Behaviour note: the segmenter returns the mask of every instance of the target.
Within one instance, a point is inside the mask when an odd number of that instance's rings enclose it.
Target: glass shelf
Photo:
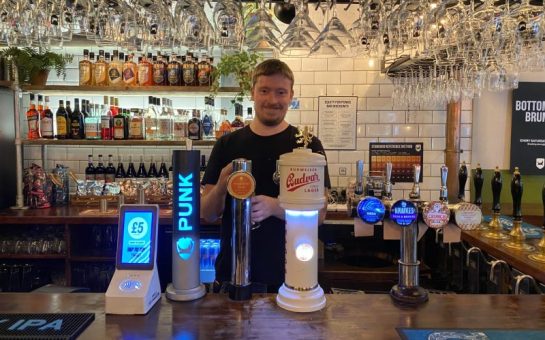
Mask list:
[[[141,96],[147,94],[151,94],[155,96],[165,96],[186,97],[203,96],[211,94],[209,87],[195,86],[141,86],[129,87],[125,86],[119,87],[87,86],[63,85],[50,85],[42,86],[24,85],[20,88],[26,92],[38,92],[49,95],[67,95],[90,94],[101,95],[108,94],[122,96]],[[236,87],[220,87],[216,97],[231,97],[241,90]]]
[[[107,146],[133,146],[137,145],[144,146],[186,146],[185,140],[98,140],[76,139],[67,139],[63,140],[55,139],[32,139],[30,140],[26,139],[21,141],[23,145],[70,145]],[[216,141],[214,140],[193,140],[192,146],[213,146]]]

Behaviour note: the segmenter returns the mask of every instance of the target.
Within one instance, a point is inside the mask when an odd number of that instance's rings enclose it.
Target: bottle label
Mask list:
[[[124,119],[122,118],[114,118],[114,138],[117,139],[123,139],[125,138],[124,129]]]
[[[45,137],[53,137],[53,119],[48,117],[44,117],[41,121],[41,128],[42,136]]]
[[[129,84],[133,83],[135,79],[135,75],[134,71],[132,67],[127,67],[123,72],[123,79],[125,83]]]
[[[162,64],[155,64],[153,68],[153,79],[156,84],[163,84],[164,80],[164,65]]]
[[[66,118],[63,116],[58,116],[56,117],[57,123],[57,129],[58,135],[66,135],[67,133],[67,125]]]
[[[119,83],[121,80],[121,73],[117,67],[115,66],[114,66],[109,69],[109,77],[110,83],[115,84]]]
[[[198,73],[198,80],[200,85],[202,86],[209,85],[209,75],[210,75],[208,67],[202,67],[204,68],[199,68]]]
[[[175,139],[182,139],[180,138],[186,137],[187,123],[179,122],[174,122],[173,127],[173,135]]]
[[[195,71],[193,67],[192,66],[188,66],[183,68],[183,79],[186,84],[193,84],[195,79]]]
[[[71,129],[72,137],[75,138],[79,138],[80,136],[80,128],[81,128],[79,119],[76,118],[71,120]]]
[[[207,115],[205,115],[203,119],[202,126],[204,135],[208,136],[212,135],[213,130],[213,126],[211,118]]]
[[[199,137],[199,129],[200,127],[198,123],[194,122],[188,124],[188,134],[190,138],[193,137]]]
[[[91,77],[91,72],[90,65],[87,63],[82,63],[81,65],[80,63],[79,79],[80,85],[87,85],[90,83]]]
[[[177,85],[178,83],[179,76],[178,75],[178,69],[174,67],[172,67],[168,69],[168,78],[169,84],[173,85]]]
[[[95,80],[97,85],[106,82],[106,68],[104,64],[97,64],[95,67]]]
[[[135,139],[143,139],[142,122],[141,120],[134,120],[134,119],[130,122],[129,127],[129,137]]]
[[[28,121],[29,132],[31,131],[36,132],[38,128],[38,117],[37,115],[33,115],[33,116],[28,117],[27,121]]]
[[[111,120],[110,121],[110,116],[101,116],[101,128],[104,129],[108,129],[110,128],[110,124]]]
[[[97,123],[93,120],[87,121],[86,121],[84,125],[85,127],[85,135],[87,139],[93,139],[98,138],[99,134],[99,131]]]
[[[159,122],[159,133],[164,136],[169,136],[171,132],[171,123],[170,119],[166,118],[168,119],[160,119]]]
[[[140,85],[143,85],[148,83],[149,79],[149,65],[145,64],[141,64],[143,65],[139,65],[138,76],[138,80]]]

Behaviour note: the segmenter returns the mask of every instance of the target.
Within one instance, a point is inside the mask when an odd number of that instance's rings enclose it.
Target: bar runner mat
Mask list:
[[[497,329],[427,329],[405,328],[396,328],[402,340],[512,340],[516,339],[533,340],[541,340],[545,339],[545,330]]]
[[[531,238],[540,239],[543,235],[541,227],[535,226],[530,224],[523,221],[522,224],[522,228],[524,233],[527,238]],[[511,231],[513,224],[513,217],[509,216],[502,215],[498,218],[502,224],[503,229],[506,231]],[[488,215],[483,216],[483,221],[487,223],[491,221],[491,217],[492,216]]]
[[[95,318],[95,314],[91,313],[40,313],[24,314],[0,314],[0,339],[63,339],[75,339],[92,323]]]

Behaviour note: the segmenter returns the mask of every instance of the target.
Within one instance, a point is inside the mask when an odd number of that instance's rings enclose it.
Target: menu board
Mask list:
[[[413,165],[420,165],[421,167],[419,182],[422,182],[423,178],[422,172],[423,160],[423,143],[370,143],[369,146],[370,153],[369,166],[370,171],[373,172],[385,171],[386,163],[391,162],[392,164],[392,173],[391,180],[393,183],[402,182],[413,182],[414,173],[413,169]]]
[[[318,136],[323,144],[324,149],[351,150],[356,150],[356,139],[357,97],[348,96],[344,97],[324,97],[319,97],[318,118]]]
[[[520,82],[518,89],[513,90],[512,111],[512,122],[511,141],[510,164],[511,172],[517,166],[523,174],[534,175],[545,175],[545,87],[545,83]]]

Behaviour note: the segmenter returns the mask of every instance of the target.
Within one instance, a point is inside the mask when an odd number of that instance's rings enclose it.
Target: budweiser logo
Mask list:
[[[300,177],[296,177],[294,173],[290,173],[287,177],[286,182],[286,186],[288,191],[294,191],[298,189],[299,188],[312,183],[316,183],[320,181],[319,175],[316,173],[309,175],[305,174],[307,173],[303,173]]]

